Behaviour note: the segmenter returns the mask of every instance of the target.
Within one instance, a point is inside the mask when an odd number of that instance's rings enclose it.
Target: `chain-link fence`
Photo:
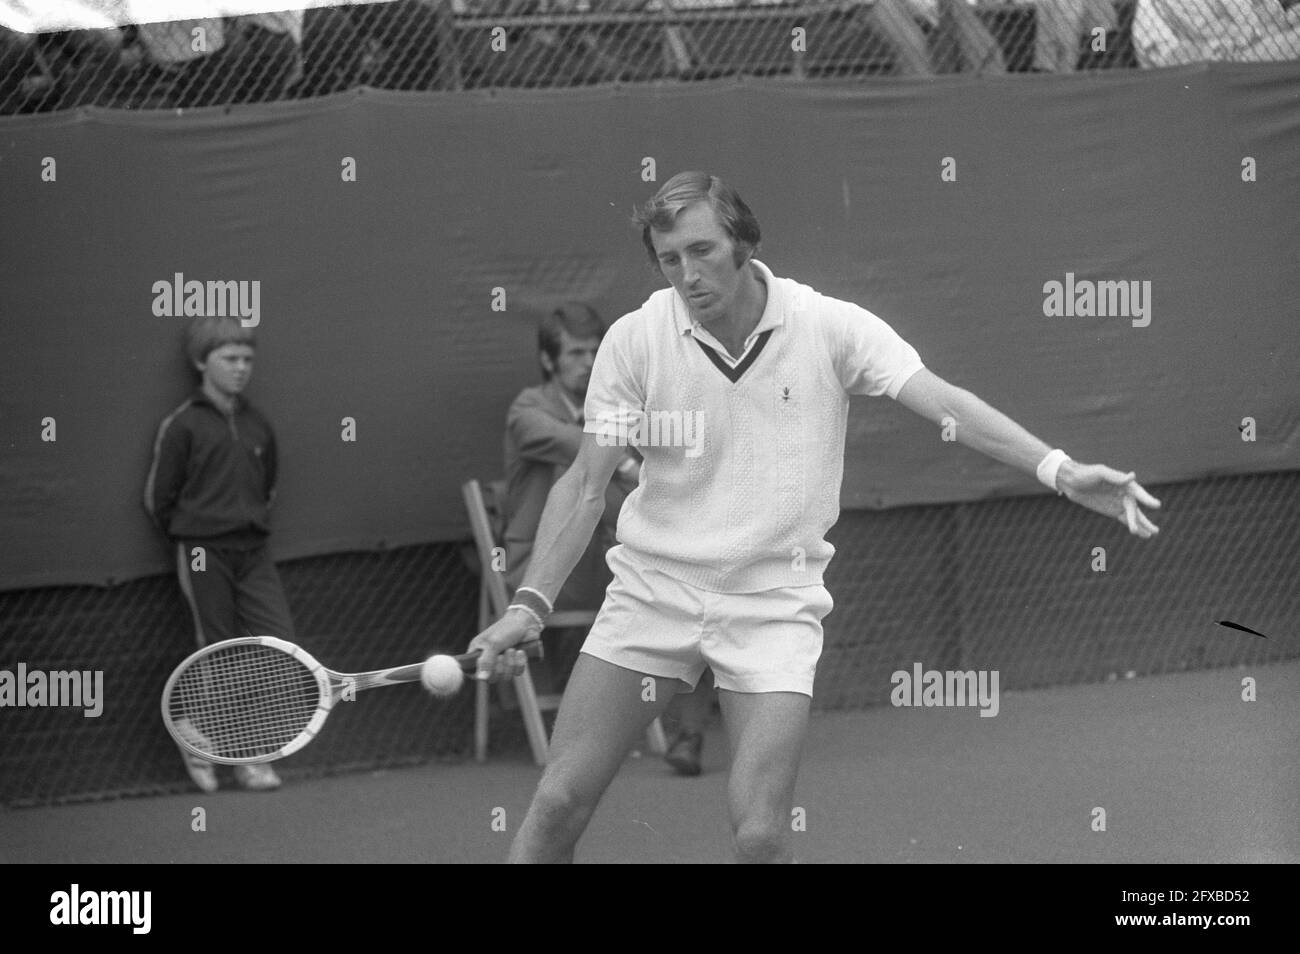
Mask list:
[[[322,96],[362,85],[395,90],[568,87],[595,83],[687,81],[739,75],[841,78],[954,73],[1045,72],[1167,66],[1210,61],[1252,62],[1300,59],[1300,0],[807,0],[773,3],[760,0],[394,0],[390,2],[35,34],[0,28],[0,114],[58,110],[87,105],[142,109],[204,106]]]
[[[825,583],[836,599],[817,676],[815,706],[825,710],[887,703],[896,670],[998,670],[1003,691],[1235,665],[1253,666],[1300,656],[1294,621],[1300,618],[1300,472],[1214,479],[1153,488],[1165,505],[1155,516],[1163,531],[1154,541],[1138,541],[1122,526],[1050,496],[844,514],[830,537],[838,549]],[[186,790],[190,784],[159,716],[159,696],[168,672],[192,649],[191,626],[173,577],[156,577],[112,588],[62,587],[0,593],[0,669],[38,671],[103,671],[102,713],[88,719],[76,708],[10,708],[0,739],[0,802],[13,805]],[[337,555],[292,561],[280,568],[300,639],[324,664],[342,671],[358,671],[415,661],[436,650],[459,650],[476,630],[475,558],[467,545],[437,544],[378,553]],[[437,703],[412,684],[362,694],[331,717],[320,739],[281,765],[288,777],[465,757],[471,744],[472,693]],[[492,750],[527,757],[522,724],[516,713],[494,717]],[[1266,639],[1219,625],[1221,619],[1254,629]]]
[[[89,718],[78,708],[6,708],[0,740],[0,803],[36,804],[107,795],[155,794],[189,788],[175,745],[165,733],[159,710],[161,689],[172,669],[195,648],[193,625],[174,576],[150,578],[115,587],[55,587],[0,593],[0,667],[13,673],[21,662],[27,672],[103,672],[101,713]],[[435,652],[460,652],[477,627],[477,584],[463,546],[443,544],[404,548],[386,553],[340,554],[285,563],[279,568],[300,641],[325,665],[338,671],[358,672],[418,661]],[[405,764],[465,755],[472,739],[473,693],[462,693],[448,702],[433,702],[415,683],[357,695],[356,701],[340,705],[322,736],[284,766],[289,775]],[[496,719],[494,729],[523,731],[515,721]],[[498,747],[519,741],[497,739]]]

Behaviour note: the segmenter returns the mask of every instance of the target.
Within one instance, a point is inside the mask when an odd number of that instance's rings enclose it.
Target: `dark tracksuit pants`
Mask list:
[[[217,641],[236,637],[268,635],[295,642],[293,623],[277,570],[265,545],[249,549],[214,547],[201,540],[188,540],[175,543],[178,579],[191,614],[199,647]],[[205,568],[201,571],[193,570],[195,546],[205,549]]]

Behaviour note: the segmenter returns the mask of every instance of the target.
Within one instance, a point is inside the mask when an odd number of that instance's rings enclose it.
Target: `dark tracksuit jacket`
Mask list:
[[[270,531],[268,513],[277,478],[277,448],[272,428],[264,416],[246,401],[239,399],[233,416],[227,417],[200,389],[164,419],[159,428],[145,491],[145,507],[159,528],[174,541],[199,541],[218,548],[249,549],[262,545]]]

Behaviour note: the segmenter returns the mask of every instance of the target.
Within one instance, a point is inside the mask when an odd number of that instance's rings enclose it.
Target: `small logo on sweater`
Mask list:
[[[782,387],[781,392],[781,398],[783,402],[788,402],[790,398],[790,387]]]
[[[665,447],[683,447],[687,458],[697,458],[702,452],[704,428],[704,415],[702,411],[671,411],[655,410],[645,411],[620,402],[617,414],[601,420],[596,435],[597,443],[602,446]]]

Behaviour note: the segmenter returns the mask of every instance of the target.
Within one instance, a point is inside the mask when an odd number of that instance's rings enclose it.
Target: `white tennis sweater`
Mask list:
[[[663,289],[611,326],[596,357],[586,397],[584,430],[603,444],[636,444],[644,457],[639,487],[626,499],[617,525],[617,540],[642,560],[685,583],[713,592],[746,593],[781,587],[819,584],[835,549],[823,537],[838,518],[849,395],[896,396],[909,377],[924,366],[916,351],[880,318],[854,304],[831,298],[792,280],[775,278],[767,267],[754,260],[753,266],[769,291],[765,310],[739,362],[733,361],[713,335],[693,321],[674,289]],[[715,361],[700,344],[715,351]]]

